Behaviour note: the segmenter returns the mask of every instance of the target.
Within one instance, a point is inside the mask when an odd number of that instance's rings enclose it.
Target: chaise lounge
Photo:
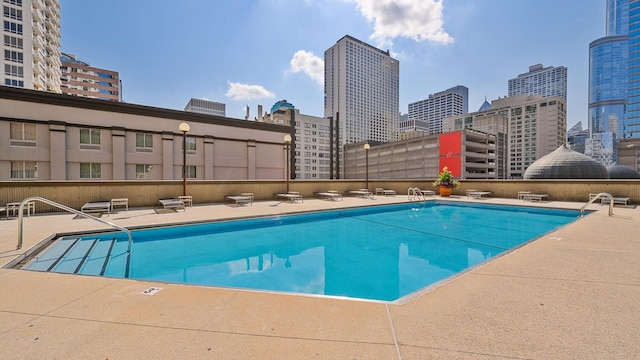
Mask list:
[[[250,204],[252,207],[253,199],[253,194],[249,195],[248,193],[245,195],[229,195],[225,196],[225,200],[228,202],[235,202],[236,205],[243,205]]]
[[[275,199],[278,200],[293,202],[297,201],[302,202],[303,202],[303,197],[298,193],[294,192],[291,192],[287,193],[280,193],[275,195]]]
[[[334,201],[343,200],[343,198],[341,194],[334,190],[330,190],[326,192],[317,192],[316,196],[321,199],[329,199]]]
[[[351,196],[366,198],[370,199],[374,199],[374,194],[366,189],[359,189],[357,190],[352,190],[348,192]]]
[[[388,196],[388,195],[392,196],[396,196],[396,191],[388,189],[380,188],[376,188],[375,191],[376,191],[376,195],[381,195]]]
[[[183,209],[183,211],[186,211],[185,205],[183,201],[178,199],[172,198],[168,198],[164,199],[159,199],[159,203],[163,206],[163,209]]]
[[[111,210],[111,202],[109,201],[96,201],[94,202],[90,202],[86,203],[81,207],[81,211],[85,213],[105,213],[110,214]]]

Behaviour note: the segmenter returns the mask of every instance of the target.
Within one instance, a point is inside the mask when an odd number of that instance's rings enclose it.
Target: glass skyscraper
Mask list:
[[[589,98],[588,125],[591,136],[585,143],[585,153],[606,165],[616,163],[617,140],[625,137],[624,130],[626,126],[629,51],[629,0],[607,0],[606,9],[606,36],[589,43]],[[606,138],[610,141],[602,141]]]

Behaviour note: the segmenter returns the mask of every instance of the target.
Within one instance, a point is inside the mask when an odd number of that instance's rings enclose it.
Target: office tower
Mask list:
[[[491,109],[458,116],[449,117],[443,120],[443,132],[458,131],[464,129],[472,129],[496,135],[497,150],[496,155],[498,178],[521,178],[528,166],[540,158],[552,152],[565,143],[566,135],[566,102],[558,96],[544,98],[540,95],[529,96],[524,94],[491,101]]]
[[[468,113],[468,88],[464,86],[459,85],[446,90],[431,95],[426,99],[415,102],[408,105],[408,121],[400,121],[400,132],[415,131],[422,131],[429,134],[438,134],[442,132],[442,119],[447,117]]]
[[[1,61],[4,69],[4,85],[45,91],[60,92],[61,76],[60,63],[60,7],[59,0],[4,0],[2,4],[3,10],[3,44],[4,56]]]
[[[629,74],[628,70],[630,45],[629,36],[629,0],[607,0],[606,7],[606,36],[589,43],[589,68],[588,127],[591,137],[585,141],[585,154],[593,157],[605,165],[609,165],[617,162],[617,140],[630,136],[624,132],[628,125],[627,112],[631,110],[627,105],[627,97]],[[638,1],[632,1],[636,7]],[[628,127],[631,129],[640,125]]]
[[[121,82],[119,78],[118,72],[92,67],[87,63],[80,60],[74,55],[62,52],[60,57],[61,63],[61,92],[65,94],[82,97],[106,100],[111,101],[122,101],[121,94]]]
[[[514,96],[523,94],[532,95],[542,95],[543,97],[558,96],[567,101],[567,68],[563,66],[555,67],[545,67],[541,64],[537,64],[529,67],[529,72],[520,74],[515,78],[508,80],[508,96]]]
[[[184,111],[206,114],[219,116],[226,117],[226,105],[223,103],[200,99],[191,98],[187,105],[185,107]]]
[[[337,145],[341,148],[343,144],[367,140],[386,142],[397,139],[397,130],[400,116],[399,103],[399,61],[390,57],[389,51],[381,50],[347,35],[342,38],[333,46],[325,51],[324,57],[325,63],[325,88],[324,111],[325,117],[333,119],[332,128],[332,133],[338,140]],[[337,175],[343,174],[341,170],[336,168]],[[338,147],[335,151],[341,151]]]
[[[624,139],[640,138],[640,0],[629,0],[629,43],[628,56],[629,56],[627,72],[628,72],[627,112],[622,131]]]

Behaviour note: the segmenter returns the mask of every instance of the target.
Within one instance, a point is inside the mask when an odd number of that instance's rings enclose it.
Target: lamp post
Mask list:
[[[191,129],[188,123],[180,123],[179,125],[179,129],[183,134],[183,147],[182,145],[183,159],[182,174],[183,180],[183,196],[186,196],[186,136],[187,132]]]
[[[368,166],[369,168],[368,161],[368,154],[370,147],[370,146],[367,141],[367,143],[365,143],[363,147],[365,151],[366,171],[365,176],[366,182],[366,186],[367,190],[369,189],[368,184],[368,178],[369,180],[368,173]]]
[[[290,163],[290,146],[292,139],[292,137],[288,134],[284,136],[284,143],[286,151],[286,167],[285,171],[286,181],[286,190],[287,194],[289,191],[289,187],[290,171],[289,167],[290,167],[289,161]]]

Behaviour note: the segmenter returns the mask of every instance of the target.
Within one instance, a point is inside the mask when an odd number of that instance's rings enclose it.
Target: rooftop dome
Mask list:
[[[610,179],[640,179],[640,173],[632,168],[622,165],[614,164],[606,167]]]
[[[523,175],[524,179],[608,179],[609,175],[605,166],[588,156],[567,148],[563,145],[554,151],[542,157],[529,166]]]

